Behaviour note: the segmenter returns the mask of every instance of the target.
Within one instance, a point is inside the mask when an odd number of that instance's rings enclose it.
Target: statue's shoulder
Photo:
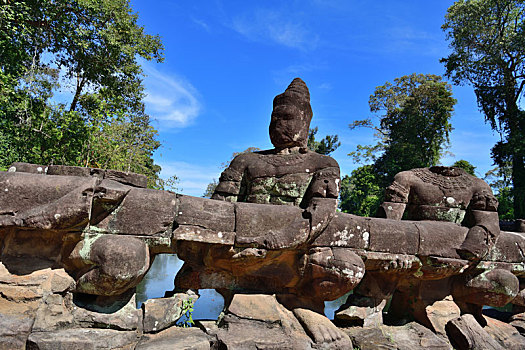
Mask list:
[[[308,159],[309,162],[316,165],[315,168],[319,170],[326,168],[339,168],[339,165],[337,161],[333,158],[331,156],[325,155],[320,154],[313,151],[308,150],[306,154],[305,154]]]

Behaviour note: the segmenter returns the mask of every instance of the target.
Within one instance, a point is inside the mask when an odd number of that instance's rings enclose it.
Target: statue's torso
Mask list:
[[[300,206],[315,174],[324,169],[337,169],[337,183],[339,179],[339,172],[337,162],[332,158],[309,151],[305,153],[275,154],[272,150],[255,153],[243,154],[235,159],[230,167],[241,176],[239,194],[236,201],[264,204],[274,204]]]

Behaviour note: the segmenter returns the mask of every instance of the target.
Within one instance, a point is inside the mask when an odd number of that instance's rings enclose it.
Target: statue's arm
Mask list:
[[[232,202],[237,202],[245,191],[243,178],[244,176],[245,165],[242,159],[238,156],[232,160],[229,167],[223,171],[219,179],[219,183],[216,188],[211,198],[214,199]]]
[[[327,167],[317,171],[314,175],[307,190],[301,206],[305,209],[305,214],[309,217],[311,229],[309,240],[313,240],[325,229],[335,214],[337,207],[337,200],[340,188],[340,172],[339,167],[336,162],[335,166]]]
[[[466,258],[473,259],[478,259],[483,258],[494,244],[500,233],[498,211],[497,213],[498,203],[496,198],[493,194],[489,186],[482,180],[478,180],[479,183],[468,206],[466,215],[463,224],[469,228],[466,238],[461,247],[459,252]]]
[[[397,220],[401,220],[402,217],[407,205],[410,191],[410,181],[408,172],[401,172],[395,176],[392,184],[385,189],[385,197],[384,201],[379,207],[377,215],[379,217]]]

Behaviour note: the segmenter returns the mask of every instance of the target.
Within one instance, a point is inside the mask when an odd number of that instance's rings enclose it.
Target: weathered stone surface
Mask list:
[[[185,311],[183,307],[185,303],[189,303],[193,304],[198,298],[197,294],[176,293],[172,297],[164,298],[149,299],[142,304],[142,309],[144,312],[143,325],[143,329],[145,333],[158,332],[174,325],[183,314]]]
[[[0,175],[0,210],[0,227],[19,227],[41,229],[62,229],[67,228],[71,229],[86,222],[91,204],[91,194],[96,183],[96,179],[72,176],[55,176],[51,175],[39,176],[30,173],[6,172]]]
[[[493,269],[474,276],[469,275],[465,276],[466,280],[458,280],[453,287],[453,295],[455,299],[478,305],[487,305],[496,307],[500,307],[504,306],[512,300],[517,294],[519,290],[519,282],[516,276],[507,270],[497,269]]]
[[[77,328],[75,329],[70,329],[53,332],[34,332],[30,334],[27,343],[27,350],[54,350],[58,349],[71,350],[118,349],[133,350],[138,341],[138,336],[136,332],[128,331],[129,332],[106,329],[95,329]]]
[[[467,229],[461,229],[456,224],[445,222],[439,222],[425,221],[424,225],[419,223],[416,225],[419,231],[420,237],[420,242],[418,252],[419,256],[435,256],[445,258],[461,259],[457,251],[457,250],[465,240],[467,233]]]
[[[185,225],[181,225],[174,230],[173,235],[173,240],[177,241],[181,241],[200,242],[210,244],[233,245],[235,241],[235,232],[228,232],[216,231],[203,228],[201,226]]]
[[[402,326],[358,327],[353,327],[345,328],[344,331],[349,335],[352,340],[354,347],[364,350],[374,350],[378,349],[385,350],[396,350],[400,349],[405,350],[433,349],[438,350],[452,350],[451,345],[441,338],[437,336],[429,330],[417,323],[413,322]]]
[[[501,321],[485,316],[487,324],[484,329],[488,334],[507,350],[516,350],[525,349],[525,339],[513,326]]]
[[[16,162],[12,164],[8,167],[8,172],[22,172],[27,173],[40,174],[44,175],[46,174],[48,169],[47,166],[43,165],[26,163],[22,162]]]
[[[505,234],[499,236],[494,247],[485,258],[486,260],[493,261],[519,262],[523,262],[523,256],[520,252],[525,250],[525,241],[523,238],[525,237],[523,232],[505,232]],[[520,249],[516,249],[517,246]]]
[[[368,297],[357,295],[350,295],[346,304],[342,306],[335,314],[334,319],[334,323],[339,326],[361,326],[365,327],[378,326],[383,323],[383,318],[382,313],[386,303],[386,299],[375,299]]]
[[[301,295],[308,297],[312,300],[317,300],[321,301],[330,300],[334,300],[350,291],[360,282],[364,275],[365,271],[365,266],[361,258],[353,252],[347,249],[336,247],[317,247],[309,250],[301,281],[298,287]]]
[[[370,221],[370,240],[368,249],[373,251],[391,253],[413,254],[418,254],[419,238],[419,233],[415,225],[408,225],[401,227],[395,225],[395,221],[386,219],[380,220],[380,219]]]
[[[439,335],[446,337],[445,325],[452,319],[456,319],[460,317],[460,311],[459,307],[455,304],[450,296],[442,300],[437,301],[430,305],[428,305],[425,309],[427,317],[432,326],[434,331]]]
[[[446,326],[446,332],[451,343],[456,350],[479,349],[503,350],[504,348],[485,331],[471,314],[465,314],[459,318],[449,321]]]
[[[213,337],[207,336],[201,329],[194,327],[188,328],[176,327],[172,327],[155,334],[150,334],[144,335],[134,350],[169,350],[173,349],[188,350],[209,350],[214,342]]]
[[[35,316],[36,311],[41,302],[35,301],[22,303],[6,300],[3,296],[0,299],[0,350],[6,350],[25,349],[26,341],[31,331]]]
[[[228,312],[222,320],[216,333],[220,344],[228,349],[310,349],[312,345],[310,338],[305,334],[301,325],[291,312],[282,307],[276,300],[274,296],[264,295],[248,295],[236,294],[228,308]]]
[[[175,218],[177,207],[176,194],[165,191],[158,191],[149,189],[135,188],[131,188],[120,204],[117,209],[113,210],[107,217],[89,229],[93,232],[97,232],[123,235],[152,236],[163,233],[171,229]]]
[[[370,231],[369,225],[370,219],[348,214],[344,215],[338,212],[335,215],[329,226],[316,238],[312,245],[315,246],[329,246],[346,247],[358,249],[364,249],[369,247]]]
[[[211,201],[204,198],[193,197],[189,196],[178,196],[179,203],[176,214],[177,216],[176,221],[178,225],[186,225],[199,226],[203,228],[220,232],[233,232],[235,225],[234,205],[232,203]]]
[[[231,303],[228,308],[228,311],[232,314],[240,318],[249,319],[254,319],[270,323],[278,323],[282,317],[282,311],[273,295],[263,295],[235,294]]]
[[[51,294],[44,298],[42,305],[38,308],[32,330],[33,332],[46,331],[51,331],[69,328],[74,325],[74,318],[67,306],[68,301],[65,301],[61,294]],[[69,295],[70,299],[71,295]]]
[[[111,297],[83,296],[83,298],[76,298],[75,302],[67,305],[73,316],[75,324],[83,328],[108,328],[120,330],[136,330],[141,328],[142,320],[142,310],[137,310],[136,305],[136,298],[133,290],[122,295]]]
[[[518,330],[520,334],[525,335],[525,313],[519,313],[512,316],[509,323]]]
[[[131,237],[112,235],[90,235],[77,245],[71,255],[70,259],[84,262],[86,266],[93,266],[90,270],[79,277],[77,281],[76,291],[83,293],[108,296],[121,294],[138,284],[147,271],[150,263],[149,250],[146,244],[137,238]]]
[[[255,244],[260,247],[271,249],[288,248],[293,248],[306,242],[310,229],[309,221],[305,219],[301,216],[301,209],[289,206],[259,205],[255,206],[248,203],[235,203],[236,217],[236,244],[241,245],[251,245]],[[277,216],[281,220],[274,220]]]
[[[308,128],[313,115],[310,103],[310,95],[306,84],[299,78],[295,78],[288,87],[285,92],[275,97],[273,103],[273,109],[270,127],[270,138],[273,144],[276,148],[293,147],[293,146],[306,147],[308,135]],[[284,118],[288,114],[295,116],[295,118]]]
[[[58,165],[48,165],[46,174],[51,175],[76,176],[83,177],[87,177],[91,176],[91,168],[85,167],[74,166]],[[98,169],[101,170],[103,169]]]
[[[119,171],[108,169],[105,173],[104,178],[114,180],[124,184],[136,187],[143,188],[147,188],[147,178],[145,175],[128,172]]]

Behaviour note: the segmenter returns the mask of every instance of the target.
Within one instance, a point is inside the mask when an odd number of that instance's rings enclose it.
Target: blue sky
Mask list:
[[[447,8],[454,2],[449,0],[387,0],[365,1],[350,0],[256,1],[211,1],[131,0],[131,6],[139,15],[139,22],[149,34],[159,34],[165,46],[165,62],[161,64],[144,63],[147,110],[153,119],[163,146],[155,155],[156,162],[163,167],[162,176],[167,177],[176,174],[180,179],[181,193],[201,197],[208,183],[219,176],[221,163],[230,159],[232,154],[252,146],[264,149],[272,148],[268,132],[273,97],[283,91],[294,77],[301,77],[309,86],[314,116],[311,125],[319,128],[318,135],[338,134],[342,144],[332,155],[339,163],[342,175],[348,174],[357,167],[347,155],[359,144],[373,143],[372,132],[364,129],[349,131],[348,124],[355,120],[369,117],[368,100],[376,87],[403,75],[414,73],[444,74],[444,66],[438,62],[450,52],[441,28]],[[452,121],[451,154],[442,158],[442,164],[450,166],[455,160],[464,159],[474,164],[479,175],[492,168],[490,149],[498,139],[479,113],[472,88],[468,86],[453,86],[454,96],[458,101]]]

